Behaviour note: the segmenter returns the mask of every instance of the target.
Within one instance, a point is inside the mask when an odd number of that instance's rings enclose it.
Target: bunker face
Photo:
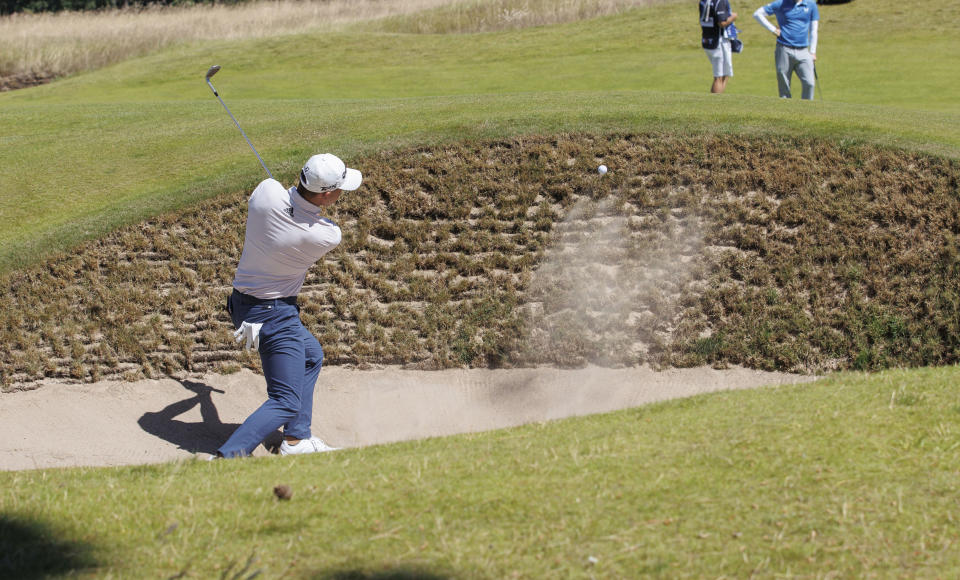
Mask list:
[[[396,151],[355,160],[372,171],[362,196],[349,196],[337,205],[344,231],[355,237],[338,251],[341,261],[325,261],[313,269],[301,295],[305,323],[324,345],[327,366],[396,364],[423,369],[496,366],[527,367],[740,365],[773,370],[824,372],[835,369],[953,364],[960,354],[951,340],[960,308],[950,297],[960,284],[955,233],[960,227],[956,163],[869,147],[841,147],[821,141],[630,135],[574,135],[515,139]],[[256,361],[240,358],[222,308],[224,280],[229,280],[243,241],[247,191],[200,204],[195,212],[174,213],[125,229],[31,271],[10,275],[0,297],[20,306],[0,310],[0,322],[11,338],[0,342],[0,380],[7,389],[49,380],[78,382],[231,371]],[[48,312],[58,312],[67,335],[50,338]],[[601,179],[595,171],[601,161],[613,170]]]

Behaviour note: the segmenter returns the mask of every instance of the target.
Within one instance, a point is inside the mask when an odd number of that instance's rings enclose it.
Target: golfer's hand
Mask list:
[[[781,36],[781,29],[779,28],[777,28],[775,33],[778,38]]]
[[[245,348],[248,350],[259,350],[259,333],[263,323],[251,323],[244,321],[238,329],[234,333],[235,341],[239,343],[246,340]]]
[[[815,53],[811,53],[812,60],[815,62],[817,59],[817,55]]]

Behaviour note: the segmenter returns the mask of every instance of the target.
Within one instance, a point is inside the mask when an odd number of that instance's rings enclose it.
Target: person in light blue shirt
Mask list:
[[[802,98],[808,100],[814,99],[816,53],[818,38],[819,12],[815,0],[776,0],[756,10],[754,17],[758,22],[777,37],[775,56],[779,95],[782,98],[792,98],[790,85],[793,73],[796,73],[802,84]],[[776,15],[777,26],[773,25],[768,19],[769,15]]]

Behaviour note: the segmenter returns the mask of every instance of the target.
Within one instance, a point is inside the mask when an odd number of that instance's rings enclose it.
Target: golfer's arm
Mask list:
[[[815,55],[817,51],[819,21],[812,21],[811,23],[809,39],[809,52]]]
[[[731,24],[737,19],[737,13],[731,13],[730,17],[721,23],[720,26],[724,28],[728,27]]]
[[[778,29],[768,20],[765,12],[764,7],[760,7],[755,11],[753,15],[756,20],[763,26],[768,30],[775,35],[779,34],[778,33]]]

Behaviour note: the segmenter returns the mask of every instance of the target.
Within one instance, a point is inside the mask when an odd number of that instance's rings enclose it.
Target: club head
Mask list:
[[[221,66],[219,65],[213,65],[207,71],[205,79],[209,81],[211,77],[215,75],[221,68]]]

